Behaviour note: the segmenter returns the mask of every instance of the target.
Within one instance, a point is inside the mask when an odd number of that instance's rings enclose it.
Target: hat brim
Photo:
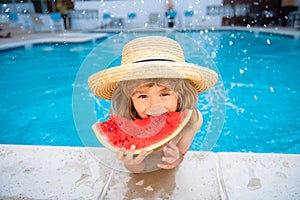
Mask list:
[[[203,92],[214,86],[218,79],[218,76],[216,72],[208,68],[197,65],[191,63],[181,62],[152,61],[150,62],[132,63],[109,68],[94,74],[89,77],[88,82],[89,86],[94,94],[99,97],[105,99],[110,100],[113,92],[118,82],[123,81],[140,79],[161,78],[166,78],[185,79],[189,80],[191,84],[195,89],[199,93]]]

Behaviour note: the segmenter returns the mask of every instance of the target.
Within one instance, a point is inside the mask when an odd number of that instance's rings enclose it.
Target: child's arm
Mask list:
[[[193,139],[195,135],[202,125],[203,121],[202,115],[199,111],[195,109],[195,113],[194,111],[191,120],[183,130],[183,135],[179,142],[176,144],[172,142],[171,142],[166,146],[163,149],[164,153],[164,157],[162,158],[163,164],[158,164],[158,167],[165,169],[171,169],[177,167],[183,160],[184,155],[188,150]]]

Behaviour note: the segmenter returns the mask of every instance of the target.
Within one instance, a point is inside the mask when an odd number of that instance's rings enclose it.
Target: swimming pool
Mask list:
[[[300,84],[298,64],[300,60],[300,41],[289,37],[233,31],[194,31],[182,33],[198,41],[206,50],[218,67],[225,87],[226,99],[226,117],[222,133],[213,150],[214,151],[263,152],[288,153],[300,153],[299,118],[300,109],[298,105]],[[83,146],[82,139],[78,134],[74,122],[72,112],[72,92],[76,84],[74,80],[83,61],[102,40],[93,43],[75,44],[57,44],[37,45],[32,48],[20,49],[14,49],[0,52],[1,64],[0,81],[2,101],[0,105],[1,133],[0,144],[27,144],[32,145]],[[208,124],[204,124],[191,148],[195,150],[202,140],[201,135],[205,135]],[[103,56],[109,55],[115,57],[119,57],[119,53],[103,52]],[[205,109],[199,108],[202,112],[206,115]],[[97,141],[90,144],[97,146]],[[102,102],[100,105],[109,105]]]

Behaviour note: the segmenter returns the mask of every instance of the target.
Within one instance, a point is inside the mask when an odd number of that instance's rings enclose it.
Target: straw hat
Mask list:
[[[110,68],[109,68],[91,75],[88,80],[88,84],[94,94],[101,98],[110,100],[113,92],[116,86],[119,81],[130,80],[156,78],[169,78],[186,79],[190,81],[191,85],[195,88],[198,93],[204,92],[213,86],[217,82],[218,76],[216,72],[210,69],[193,64],[185,62],[184,54],[179,44],[175,41],[169,38],[160,36],[149,36],[145,37],[141,37],[133,40],[124,46],[122,54],[122,65]]]

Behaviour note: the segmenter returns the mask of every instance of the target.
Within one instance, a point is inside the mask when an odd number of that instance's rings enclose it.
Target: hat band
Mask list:
[[[134,62],[133,63],[147,62],[156,61],[162,61],[175,62],[174,60],[166,59],[145,59],[147,60],[142,60]]]

